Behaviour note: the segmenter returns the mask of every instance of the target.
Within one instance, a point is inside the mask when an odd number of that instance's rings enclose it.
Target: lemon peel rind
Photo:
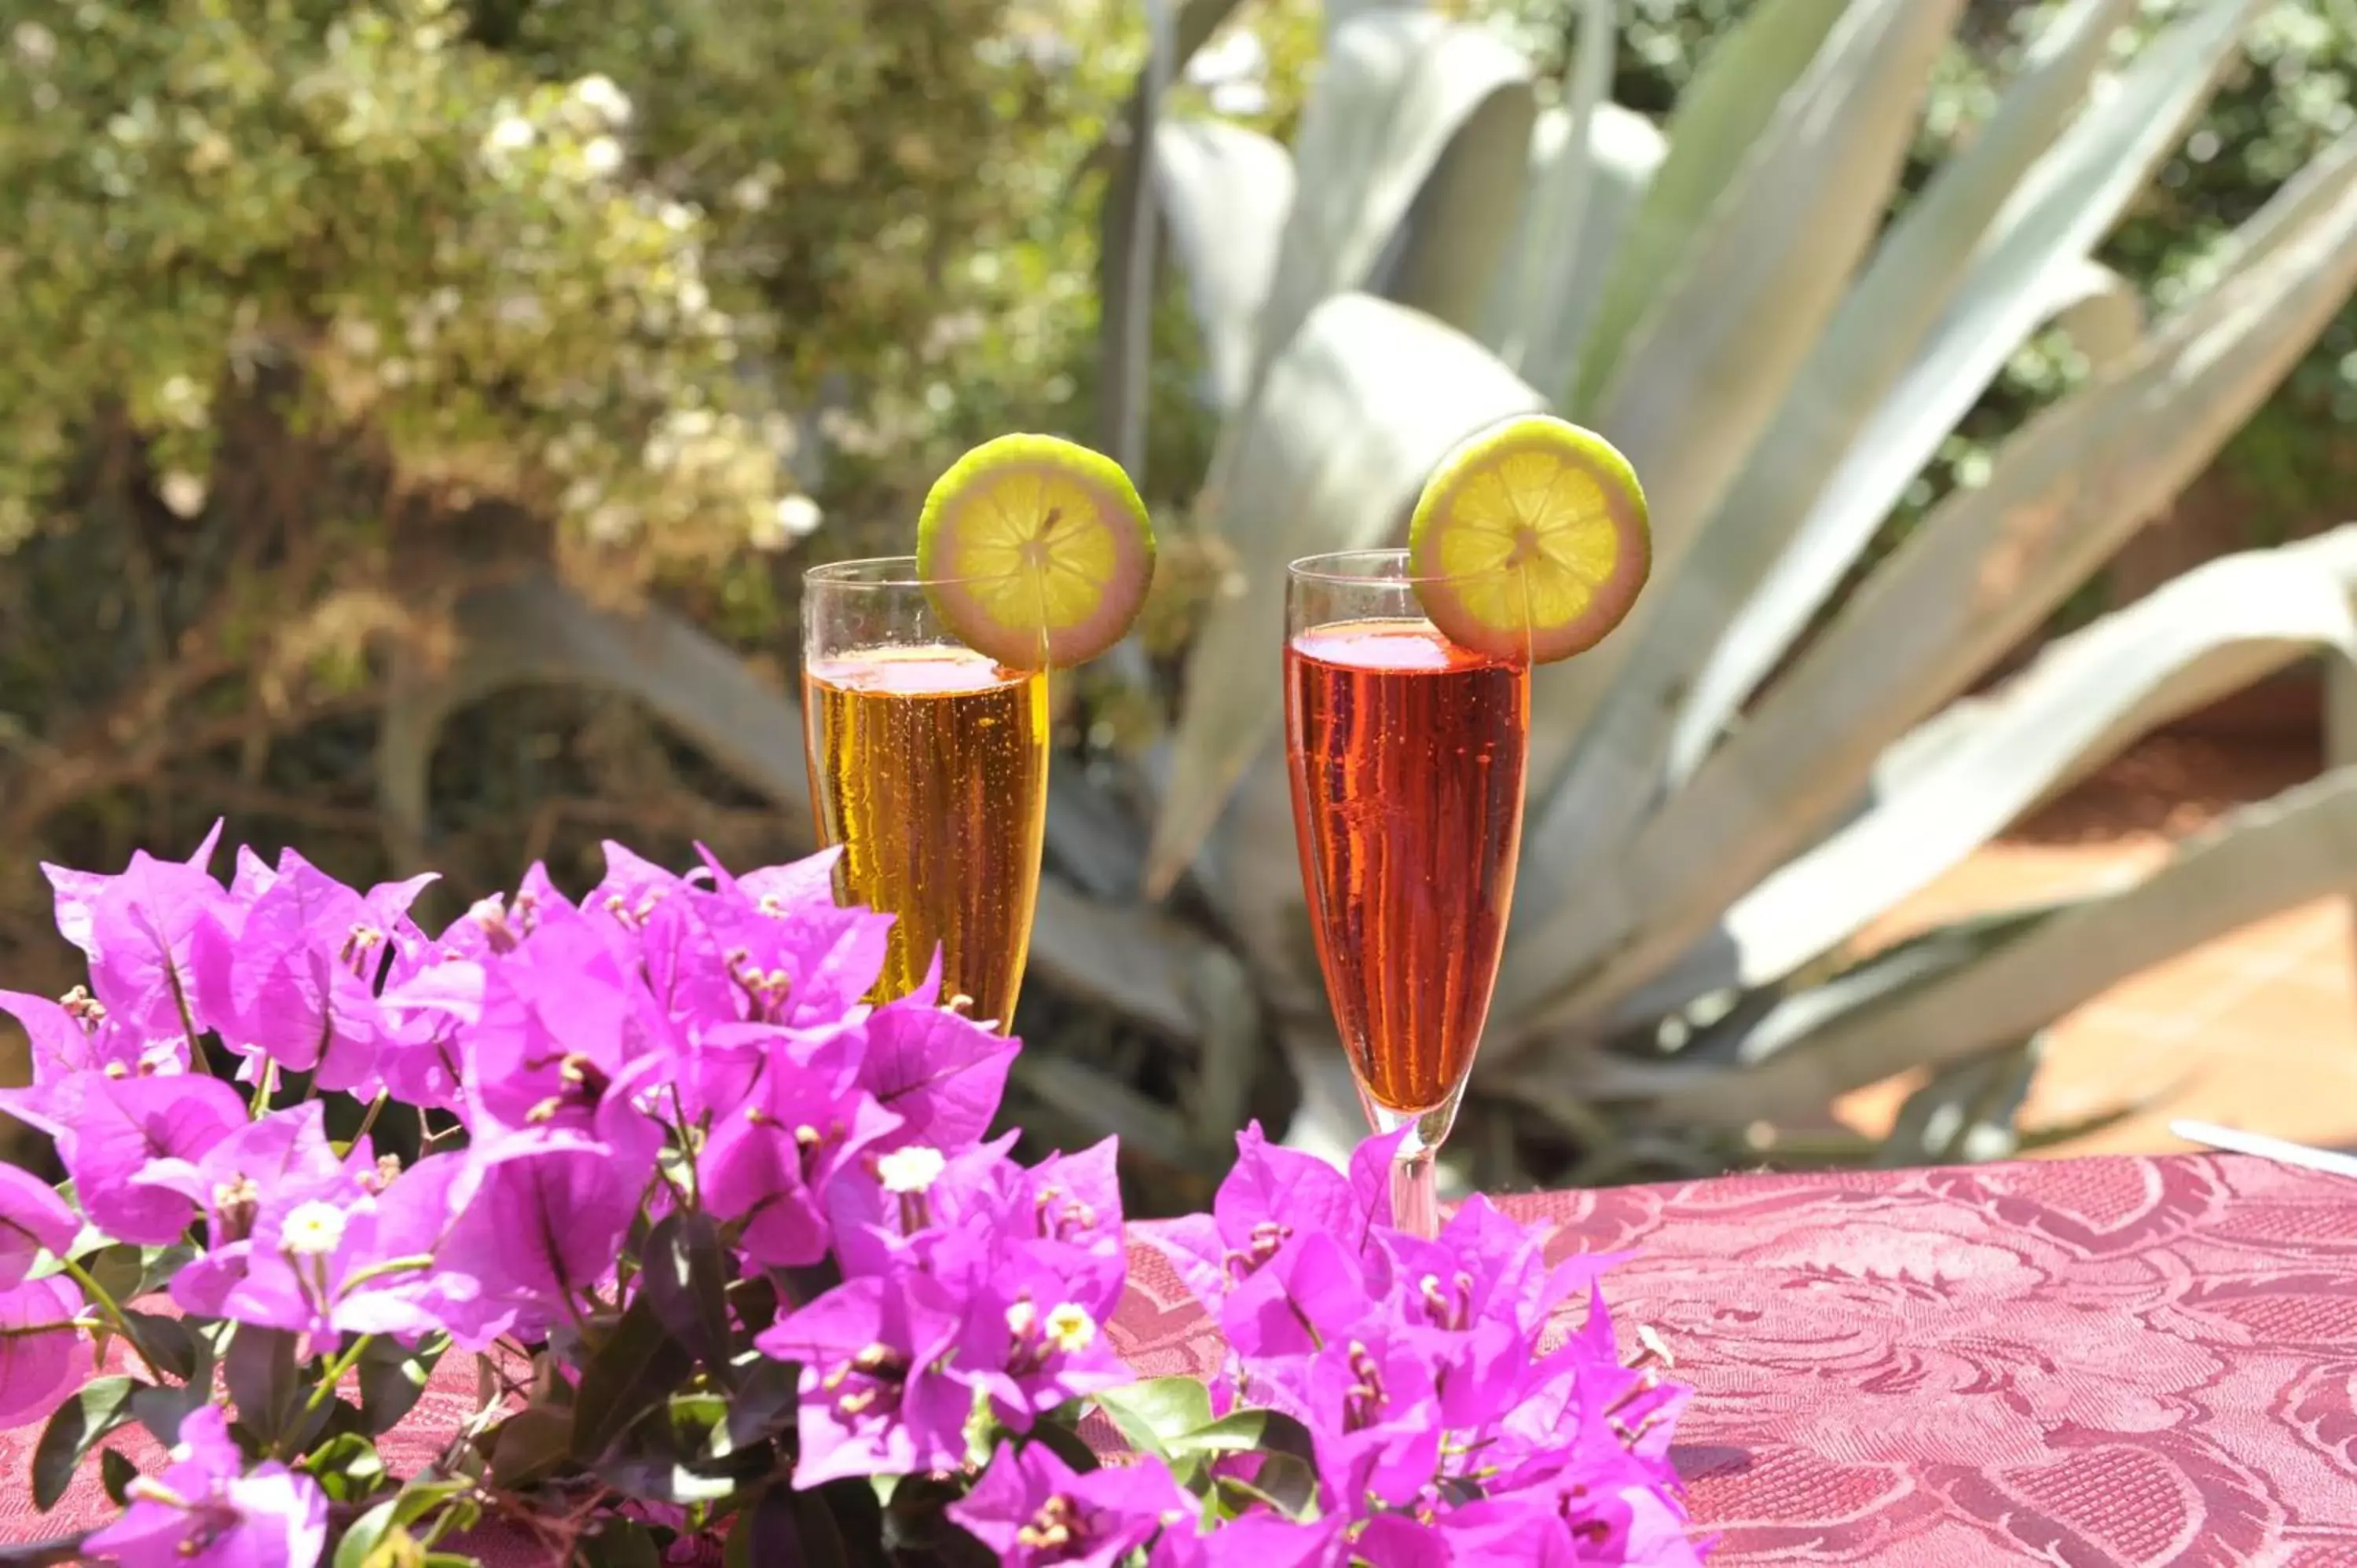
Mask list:
[[[998,436],[968,451],[934,482],[920,515],[916,553],[920,575],[933,610],[960,641],[1010,669],[1069,668],[1095,658],[1119,642],[1136,618],[1152,584],[1157,551],[1148,515],[1126,473],[1112,458],[1057,436],[1020,434]],[[1020,560],[1025,546],[1042,539],[1044,518],[1023,515],[1043,497],[1059,501],[1057,550],[1047,564]],[[1075,502],[1085,515],[1073,519],[1060,513]]]
[[[1454,643],[1487,657],[1553,663],[1591,649],[1625,619],[1651,573],[1652,551],[1645,499],[1635,472],[1625,457],[1599,435],[1552,415],[1532,414],[1512,418],[1466,438],[1436,467],[1420,498],[1409,525],[1409,569],[1420,605],[1436,628]],[[1544,569],[1559,575],[1550,585],[1556,595],[1586,593],[1575,611],[1559,618],[1532,620],[1531,567],[1508,564],[1473,577],[1449,568],[1450,543],[1464,544],[1459,507],[1476,485],[1495,491],[1519,458],[1544,457],[1591,484],[1602,507],[1591,514],[1539,526],[1541,548],[1564,542],[1572,531],[1601,522],[1614,536],[1612,557],[1600,576],[1588,577],[1559,550],[1547,550]]]

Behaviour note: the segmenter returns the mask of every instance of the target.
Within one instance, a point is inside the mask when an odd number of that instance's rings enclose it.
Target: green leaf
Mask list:
[[[643,1525],[608,1515],[601,1520],[594,1534],[584,1535],[576,1545],[576,1560],[586,1568],[660,1568],[662,1556],[651,1534]]]
[[[1273,1410],[1248,1408],[1233,1412],[1230,1415],[1167,1440],[1167,1452],[1174,1456],[1206,1455],[1257,1450],[1284,1455],[1314,1463],[1315,1449],[1308,1429],[1295,1418]]]
[[[105,1248],[82,1262],[85,1270],[118,1304],[126,1303],[136,1292],[145,1273],[144,1257],[140,1249],[127,1244],[115,1244]]]
[[[492,1435],[490,1462],[491,1478],[497,1486],[511,1490],[523,1489],[553,1475],[567,1460],[573,1427],[572,1412],[543,1405],[530,1405],[501,1421]]]
[[[1232,449],[1217,457],[1210,501],[1237,553],[1240,592],[1214,600],[1189,659],[1186,699],[1172,742],[1171,768],[1148,861],[1146,890],[1157,896],[1184,870],[1239,779],[1278,725],[1282,693],[1267,665],[1285,638],[1286,563],[1300,555],[1383,544],[1400,528],[1432,467],[1460,438],[1507,415],[1538,410],[1543,401],[1472,340],[1424,316],[1362,295],[1341,295],[1320,305],[1272,366],[1250,413],[1234,429]]]
[[[1268,1508],[1296,1520],[1306,1518],[1318,1493],[1318,1475],[1313,1465],[1291,1454],[1268,1454],[1249,1484],[1232,1477],[1221,1477],[1215,1487],[1232,1518],[1255,1505]]]
[[[108,1498],[119,1507],[128,1506],[127,1487],[140,1474],[135,1464],[117,1449],[101,1449],[100,1455],[102,1483]]]
[[[178,1443],[180,1425],[188,1415],[210,1402],[209,1385],[189,1385],[179,1387],[141,1386],[132,1396],[132,1415],[167,1449]]]
[[[1161,1455],[1167,1440],[1207,1427],[1212,1421],[1208,1388],[1196,1378],[1178,1376],[1157,1379],[1101,1391],[1092,1396],[1095,1404],[1114,1423],[1132,1447],[1141,1454]]]
[[[1025,1442],[1037,1443],[1049,1450],[1078,1474],[1088,1474],[1101,1467],[1101,1460],[1076,1430],[1043,1419],[1035,1423]]]
[[[168,1246],[145,1248],[141,1253],[141,1273],[133,1295],[143,1296],[165,1290],[180,1271],[199,1256],[199,1251],[192,1243],[182,1241]]]
[[[356,1366],[364,1430],[378,1435],[394,1427],[414,1406],[428,1383],[436,1366],[451,1343],[446,1335],[431,1336],[413,1350],[389,1336],[373,1337],[362,1352]]]
[[[674,1504],[712,1503],[731,1498],[738,1489],[740,1481],[753,1477],[737,1471],[765,1472],[769,1463],[762,1449],[732,1454],[710,1468],[682,1463],[677,1457],[664,1454],[624,1453],[593,1466],[595,1476],[615,1491],[645,1500]]]
[[[149,1386],[120,1375],[92,1380],[59,1406],[48,1420],[37,1443],[30,1464],[32,1498],[36,1507],[44,1511],[53,1508],[62,1497],[82,1459],[105,1436],[133,1419],[132,1398],[137,1391]]]
[[[734,1380],[732,1325],[726,1291],[732,1271],[717,1229],[709,1216],[699,1213],[673,1213],[655,1226],[641,1254],[640,1292],[663,1328],[726,1384]]]
[[[644,1293],[633,1300],[582,1372],[574,1415],[572,1447],[576,1457],[591,1462],[606,1457],[625,1433],[648,1412],[662,1405],[694,1369],[694,1357],[668,1333]]]
[[[944,1508],[963,1496],[964,1488],[921,1476],[901,1477],[883,1509],[881,1537],[887,1560],[937,1563],[942,1568],[986,1568],[996,1562],[995,1555],[947,1517]]]
[[[373,1443],[361,1433],[340,1432],[314,1445],[296,1466],[315,1478],[332,1503],[352,1503],[367,1497],[383,1486],[387,1478],[386,1468]]]
[[[1624,346],[1662,290],[1682,274],[1696,234],[1763,135],[1843,11],[1843,0],[1765,0],[1718,39],[1682,93],[1668,124],[1669,152],[1650,183],[1604,282],[1580,362],[1578,386],[1567,406],[1577,413],[1587,411],[1618,371]]]
[[[739,1515],[727,1539],[724,1559],[725,1568],[847,1568],[850,1558],[840,1524],[820,1493],[798,1491],[782,1483],[764,1489],[752,1507]]]
[[[399,1494],[368,1509],[345,1531],[332,1561],[332,1568],[395,1568],[393,1563],[372,1560],[380,1548],[390,1544],[436,1509],[469,1490],[468,1483],[455,1480],[431,1481],[412,1480]]]
[[[799,1364],[780,1362],[763,1355],[739,1369],[737,1384],[732,1392],[725,1428],[731,1449],[742,1449],[784,1432],[794,1421],[798,1408]]]
[[[209,1360],[209,1347],[200,1351],[199,1341],[182,1319],[126,1309],[123,1316],[137,1346],[160,1370],[185,1382],[196,1380],[200,1357]]]
[[[240,1423],[264,1446],[276,1444],[295,1418],[305,1392],[298,1357],[299,1337],[292,1332],[242,1324],[233,1331],[224,1364],[225,1382]]]

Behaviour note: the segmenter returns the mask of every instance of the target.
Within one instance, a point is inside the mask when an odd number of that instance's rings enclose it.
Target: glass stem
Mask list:
[[[1423,1240],[1436,1239],[1439,1229],[1435,1149],[1411,1137],[1411,1148],[1405,1148],[1394,1165],[1391,1182],[1394,1229]]]

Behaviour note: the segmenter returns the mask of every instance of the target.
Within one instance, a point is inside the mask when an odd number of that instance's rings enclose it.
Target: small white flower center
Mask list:
[[[281,1244],[286,1251],[296,1255],[323,1257],[332,1254],[340,1243],[346,1228],[346,1216],[340,1208],[315,1199],[298,1206],[287,1217],[282,1227]]]
[[[1076,1354],[1087,1348],[1097,1336],[1097,1324],[1086,1309],[1076,1304],[1067,1302],[1059,1305],[1050,1312],[1046,1320],[1046,1338],[1059,1350],[1068,1354]]]
[[[904,1196],[926,1193],[945,1170],[946,1159],[939,1150],[921,1145],[910,1145],[881,1156],[877,1163],[877,1176],[886,1192]]]
[[[1027,1297],[1016,1302],[1006,1309],[1006,1318],[1010,1333],[1019,1338],[1028,1336],[1038,1322],[1037,1309],[1031,1301]]]

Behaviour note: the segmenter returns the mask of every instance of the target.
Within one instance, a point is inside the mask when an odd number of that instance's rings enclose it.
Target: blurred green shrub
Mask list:
[[[967,426],[1053,414],[1082,395],[1070,373],[1092,328],[1085,226],[1068,213],[1073,173],[1138,63],[1135,41],[1088,33],[1101,8],[1067,0],[810,0],[752,9],[717,0],[30,0],[0,18],[0,950],[12,983],[41,990],[46,895],[35,861],[118,865],[133,845],[185,846],[222,811],[260,844],[294,839],[350,876],[386,868],[380,718],[396,684],[453,678],[449,611],[480,585],[557,566],[575,589],[611,604],[655,590],[781,681],[799,538],[825,520],[831,553],[876,544]],[[507,692],[461,715],[432,758],[435,858],[500,880],[543,850],[561,862],[614,831],[662,846],[795,837],[625,699]]]
[[[0,311],[15,373],[0,381],[0,543],[70,517],[70,464],[113,423],[136,442],[166,507],[185,519],[204,511],[226,403],[267,385],[299,428],[334,439],[377,440],[398,483],[467,500],[497,496],[561,522],[566,542],[633,571],[710,564],[748,544],[781,544],[814,516],[794,481],[795,429],[785,416],[827,374],[884,371],[941,317],[957,263],[1038,208],[1027,141],[1057,118],[1055,59],[1006,27],[1003,0],[952,0],[877,15],[856,0],[823,0],[755,16],[713,0],[602,6],[493,0],[473,15],[443,0],[175,0],[160,5],[96,0],[16,21],[0,81]]]

